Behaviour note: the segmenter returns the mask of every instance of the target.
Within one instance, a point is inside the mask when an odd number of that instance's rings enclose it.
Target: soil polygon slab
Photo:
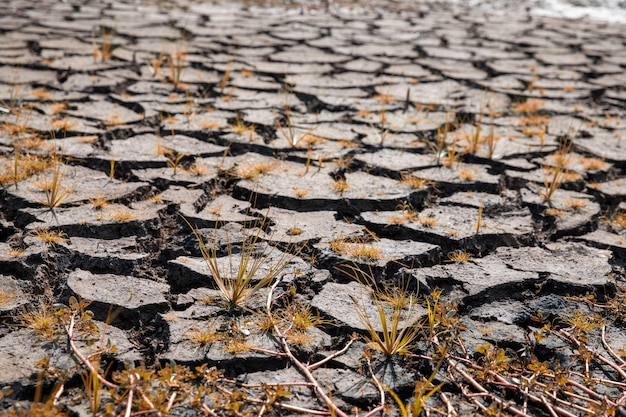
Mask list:
[[[544,63],[549,65],[568,66],[580,66],[589,64],[590,62],[589,58],[582,53],[574,54],[573,53],[567,54],[561,54],[559,49],[558,51],[552,52],[548,52],[535,54],[535,58]]]
[[[44,114],[29,118],[24,125],[29,132],[38,133],[45,135],[51,135],[54,137],[61,137],[79,135],[94,135],[101,132],[100,128],[94,126],[94,122],[73,117],[59,116],[55,116]],[[5,139],[0,136],[0,141]],[[13,121],[8,122],[13,124]]]
[[[227,350],[228,346],[228,341],[221,341],[211,344],[203,360],[211,366],[216,366],[225,369],[233,369],[237,367],[252,371],[269,368],[274,369],[282,364],[282,359],[263,350],[272,352],[279,350],[279,342],[274,338],[268,335],[252,333],[241,341],[251,348],[231,353]],[[252,350],[255,348],[259,350]]]
[[[2,297],[0,297],[0,310],[6,317],[6,313],[13,311],[27,303],[28,299],[27,295],[23,290],[19,282],[15,279],[6,275],[0,274],[0,286],[2,289]],[[4,253],[0,257],[0,263],[2,260]],[[6,249],[1,246],[0,245],[0,250]]]
[[[410,97],[420,103],[429,104],[434,104],[446,106],[454,104],[453,95],[464,92],[466,88],[455,81],[449,80],[445,80],[447,81],[423,83],[408,86],[402,85],[391,85],[383,88],[380,92],[388,94],[396,98],[396,100],[405,100],[408,92]]]
[[[234,119],[236,115],[230,112],[224,112],[220,111],[201,113],[192,113],[191,116],[185,106],[167,106],[167,110],[163,108],[166,106],[160,106],[160,109],[154,108],[155,114],[160,114],[161,111],[166,110],[170,113],[178,112],[178,114],[169,117],[163,121],[163,131],[171,133],[173,131],[180,134],[186,135],[198,135],[198,132],[205,132],[209,133],[229,128],[228,119]]]
[[[314,410],[318,409],[323,406],[314,397],[309,387],[294,385],[289,384],[291,383],[303,381],[303,377],[295,367],[288,367],[275,370],[271,370],[245,373],[239,376],[238,380],[244,383],[252,385],[284,386],[280,384],[289,385],[287,390],[290,394],[280,401],[293,407],[294,406]]]
[[[487,211],[483,211],[480,228],[477,233],[479,208],[441,205],[433,208],[427,208],[421,211],[418,219],[405,219],[402,211],[386,211],[361,213],[368,227],[376,231],[385,229],[391,221],[395,224],[394,228],[407,229],[403,232],[409,235],[420,236],[431,241],[444,243],[454,241],[472,246],[477,245],[497,246],[518,240],[527,240],[532,235],[534,228],[531,213],[527,208],[491,214]]]
[[[290,243],[317,240],[325,240],[330,241],[333,237],[342,236],[349,236],[362,232],[363,228],[357,225],[348,223],[344,221],[335,219],[335,212],[329,211],[325,211],[303,212],[272,207],[267,215],[273,224],[271,231],[267,238],[273,242]]]
[[[18,277],[26,277],[30,271],[34,270],[41,262],[42,258],[48,250],[49,246],[40,240],[30,236],[26,236],[22,242],[23,246],[18,252],[14,252],[15,248],[11,247],[8,243],[0,242],[0,265],[4,274],[10,274],[13,278]]]
[[[471,80],[475,81],[487,79],[488,74],[485,72],[476,68],[470,63],[442,59],[444,60],[420,59],[420,64],[429,69],[442,73],[445,77],[457,80]]]
[[[249,64],[254,67],[255,71],[264,74],[264,73],[271,74],[320,74],[330,72],[333,68],[330,64],[324,63],[306,63],[302,64],[289,62],[289,63],[278,62],[250,61]]]
[[[320,257],[325,265],[333,264],[345,264],[365,262],[370,266],[376,268],[382,268],[386,267],[388,271],[404,266],[410,267],[426,263],[432,263],[439,258],[439,247],[428,243],[405,240],[392,240],[384,238],[379,238],[367,243],[353,242],[338,243],[345,248],[340,252],[336,252],[331,255],[326,255],[332,250],[333,242],[342,239],[341,235],[337,235],[329,242],[325,239],[313,246],[318,250],[326,251]]]
[[[215,199],[209,200],[205,206],[199,210],[192,204],[188,201],[184,201],[181,205],[180,212],[194,227],[204,228],[208,227],[211,228],[218,224],[229,222],[242,223],[240,224],[259,222],[258,217],[254,216],[250,209],[250,203],[244,200],[238,200],[228,195],[218,195]]]
[[[192,320],[174,317],[167,320],[169,333],[169,344],[167,352],[161,354],[162,359],[174,361],[178,363],[201,362],[205,357],[210,347],[209,345],[204,345],[195,343],[190,339],[194,332],[215,332],[218,330],[210,330],[210,326],[218,320]]]
[[[421,112],[407,112],[403,109],[402,111],[396,110],[385,110],[384,107],[379,105],[379,109],[357,116],[353,119],[366,123],[372,130],[376,130],[379,136],[392,136],[398,132],[411,133],[423,132],[425,130],[431,130],[425,124],[431,123],[435,120],[440,119],[437,114],[429,114]],[[440,126],[436,125],[435,129]],[[361,111],[365,110],[363,107]],[[358,129],[362,132],[364,130]]]
[[[349,375],[336,376],[334,385],[337,390],[337,394],[346,401],[355,404],[362,406],[366,406],[378,400],[380,395],[379,389],[367,378],[356,373]],[[382,384],[395,392],[401,391],[409,388],[414,383],[414,375],[394,360],[384,359],[377,363],[375,362],[372,367],[378,381]]]
[[[486,66],[496,73],[499,74],[522,74],[533,75],[533,68],[536,68],[538,66],[538,62],[533,59],[500,59],[492,62],[486,63]]]
[[[56,72],[49,70],[36,70],[25,68],[18,68],[7,66],[0,66],[0,81],[8,85],[40,83],[48,83],[56,81]]]
[[[277,268],[284,267],[280,272],[287,283],[294,275],[299,275],[308,268],[307,264],[299,258],[267,245],[259,241],[254,248],[254,258],[245,260],[241,253],[233,253],[229,256],[223,256],[215,258],[222,280],[238,280],[240,267],[246,267],[246,271],[251,271],[258,257],[262,257],[262,263],[258,265],[254,275],[251,279],[251,287],[267,277],[276,272]],[[183,286],[197,286],[203,283],[209,283],[213,281],[212,274],[205,259],[183,256],[170,261],[169,265],[170,271],[168,278],[172,285]],[[210,240],[205,242],[209,253],[218,242]],[[238,247],[242,242],[232,241],[224,242]],[[245,266],[240,266],[243,261]]]
[[[91,199],[105,196],[108,201],[120,199],[130,195],[139,193],[149,185],[144,182],[123,182],[119,180],[110,178],[102,172],[81,166],[64,165],[60,167],[61,173],[58,179],[59,183],[59,193],[69,193],[61,201],[61,206],[65,206],[78,203],[86,203]],[[45,206],[48,201],[45,194],[41,189],[40,184],[48,184],[56,179],[52,174],[44,173],[35,176],[24,182],[16,189],[9,191],[13,195],[35,205]]]
[[[534,187],[530,190],[526,189],[521,189],[521,198],[527,204],[533,205],[544,208],[543,215],[554,216],[554,222],[555,232],[560,235],[565,234],[578,234],[582,231],[591,226],[592,222],[601,214],[602,210],[601,206],[589,195],[572,191],[557,189],[547,202],[539,193],[546,193],[545,189],[541,191],[538,187]],[[549,209],[557,209],[556,213]]]
[[[600,158],[603,158],[609,161],[616,161],[622,163],[626,162],[626,141],[622,138],[626,137],[626,129],[610,131],[604,129],[590,128],[589,131],[593,136],[593,141],[584,141],[580,140],[575,142],[576,148]]]
[[[611,256],[610,251],[595,249],[579,243],[549,243],[544,249],[536,247],[520,248],[499,248],[495,254],[510,267],[516,270],[550,274],[550,278],[563,283],[583,287],[611,285],[610,273],[612,268],[608,262]],[[528,259],[523,255],[529,255]]]
[[[353,124],[338,122],[327,123],[323,122],[302,129],[302,133],[308,133],[311,135],[317,136],[328,139],[338,141],[350,141],[354,140],[358,137],[357,133],[353,130],[354,126]],[[278,132],[277,137],[284,137],[283,132]]]
[[[44,227],[58,227],[65,233],[70,236],[88,237],[93,238],[113,239],[134,234],[145,235],[147,231],[157,227],[159,217],[157,212],[164,207],[153,202],[138,202],[128,206],[120,204],[110,204],[106,208],[99,210],[87,205],[56,209],[52,212],[41,209],[29,209],[24,211],[37,216],[39,221],[27,225],[27,230],[34,230]]]
[[[167,307],[165,296],[169,291],[169,285],[135,277],[110,274],[95,274],[79,269],[69,274],[67,284],[70,289],[84,299],[88,299],[106,305],[120,306],[126,309],[133,310],[149,308],[161,310]]]
[[[418,55],[411,44],[382,45],[368,44],[370,45],[338,46],[333,49],[339,54],[355,57],[361,57],[369,59],[376,59],[373,57],[384,56],[408,58],[414,58]]]
[[[613,199],[618,200],[624,200],[626,197],[626,180],[622,179],[618,179],[606,182],[602,182],[594,184],[593,188],[590,192],[598,191],[607,196]]]
[[[584,164],[589,162],[587,158],[582,155],[575,152],[570,152],[565,157],[563,167],[567,172],[575,172],[584,175],[587,173],[592,174],[596,174],[601,171],[609,171],[613,166],[612,164],[601,160],[595,161],[597,167],[594,166],[590,167]],[[544,166],[555,167],[557,164],[557,159],[560,156],[549,156],[531,160],[531,162],[539,166]]]
[[[308,173],[300,176],[296,173],[289,173],[275,174],[271,172],[254,180],[245,180],[238,183],[235,190],[240,189],[244,195],[258,195],[259,199],[279,207],[305,211],[328,209],[332,210],[345,206],[347,200],[353,206],[360,210],[379,209],[391,209],[402,201],[409,201],[413,199],[415,191],[409,187],[389,178],[373,176],[362,172],[346,173],[346,182],[348,187],[345,191],[335,190],[336,184],[326,169],[312,170]],[[295,196],[295,189],[305,190],[307,194],[302,197]]]
[[[622,230],[621,234],[613,233],[603,230],[596,230],[580,237],[576,237],[575,240],[582,242],[590,246],[602,249],[607,249],[614,253],[617,262],[621,262],[623,264],[626,260],[626,231]]]
[[[79,255],[80,261],[77,262],[82,269],[91,270],[108,270],[115,273],[122,273],[130,271],[133,265],[146,258],[148,254],[141,251],[135,237],[128,237],[111,240],[77,237],[75,236],[68,239],[70,243],[64,245]]]
[[[271,93],[252,90],[241,89],[233,87],[228,90],[229,96],[226,97],[222,96],[215,101],[215,108],[221,110],[240,111],[244,111],[248,109],[275,108],[283,108],[285,103],[284,96]]]
[[[288,31],[272,31],[271,34],[274,38],[283,39],[294,41],[308,41],[318,39],[321,35],[320,31],[316,30],[312,30],[308,30]]]
[[[198,174],[188,170],[189,165],[182,164],[175,169],[173,167],[161,168],[154,168],[136,169],[132,171],[138,180],[158,184],[161,188],[164,184],[184,186],[188,187],[201,185],[215,177],[215,175]],[[206,170],[210,170],[207,166]]]
[[[499,176],[489,173],[489,166],[485,165],[471,164],[462,163],[453,168],[443,166],[416,170],[411,173],[419,177],[433,182],[440,187],[447,187],[455,189],[459,189],[494,192],[499,182]]]
[[[511,205],[502,194],[491,194],[483,192],[459,192],[443,198],[439,199],[439,204],[443,205],[458,206],[466,206],[478,208],[482,205],[486,212],[494,211],[495,212],[506,211],[511,208],[516,208]]]
[[[382,68],[383,64],[378,62],[375,62],[371,60],[362,58],[359,58],[337,65],[349,71],[373,73],[378,72]],[[401,69],[395,72],[388,72],[394,75],[405,75]],[[420,73],[419,69],[417,72]],[[421,70],[424,72],[426,70]]]
[[[140,121],[143,117],[135,112],[117,104],[101,100],[96,100],[87,105],[79,104],[75,110],[67,110],[64,112],[71,116],[89,120],[97,120],[104,124],[113,125],[136,123]]]
[[[243,75],[237,72],[231,75],[227,84],[240,88],[247,89],[271,91],[279,92],[281,85],[272,78],[267,76],[251,75]]]
[[[382,169],[386,171],[398,173],[409,170],[417,170],[437,166],[436,158],[432,155],[427,155],[386,148],[374,153],[357,155],[353,158],[357,161],[364,163],[366,167]]]
[[[0,338],[0,350],[7,352],[0,356],[0,365],[4,371],[0,375],[0,381],[1,385],[16,384],[14,383],[27,385],[32,381],[31,376],[35,374],[39,371],[37,364],[47,356],[51,358],[50,365],[62,368],[70,368],[73,364],[69,357],[61,352],[61,348],[54,348],[52,344],[44,340],[38,338],[31,329],[22,328],[5,335]]]
[[[164,137],[159,137],[153,134],[142,134],[126,139],[112,141],[110,147],[110,154],[112,159],[122,162],[157,162],[161,165],[166,163],[166,158],[162,153],[170,150],[180,154],[209,157],[223,154],[225,149],[224,147],[201,141],[190,137],[179,135]]]
[[[608,263],[607,251],[602,251],[574,243],[568,244],[551,244],[546,249],[538,248],[498,248],[494,254],[465,263],[437,265],[432,267],[412,270],[413,275],[419,280],[427,283],[430,287],[443,286],[460,286],[461,293],[456,292],[457,296],[468,297],[472,300],[490,301],[516,294],[523,294],[524,289],[532,289],[538,284],[547,280],[554,282],[557,287],[561,286],[563,291],[570,292],[574,291],[583,292],[591,288],[611,285],[609,275],[611,267]],[[587,262],[588,258],[582,259],[583,254],[592,255],[591,262]]]
[[[94,157],[98,157],[102,154],[102,150],[97,148],[97,136],[93,135],[94,136],[72,136],[61,139],[57,139],[55,142],[56,147],[64,157],[79,159]]]
[[[486,344],[491,344],[493,349],[504,348],[520,349],[526,345],[527,341],[527,335],[523,328],[517,325],[494,322],[480,322],[464,317],[461,322],[467,329],[461,332],[465,348],[469,351],[475,352]]]
[[[519,80],[519,78],[514,76],[508,75],[499,75],[488,79],[483,81],[479,81],[478,83],[486,88],[510,93],[513,92],[520,91],[526,88],[526,84]]]
[[[366,327],[359,319],[356,313],[356,308],[361,308],[364,314],[369,320],[373,328],[377,331],[382,331],[382,327],[376,306],[370,295],[369,290],[354,281],[348,284],[326,283],[320,293],[315,296],[311,302],[311,305],[327,316],[332,318],[339,325],[346,326],[351,329],[366,331]],[[426,310],[420,306],[414,305],[412,311],[407,310],[404,316],[399,323],[399,328],[403,328],[411,325],[415,323],[425,314]],[[391,317],[392,308],[388,306],[384,306],[387,317]]]

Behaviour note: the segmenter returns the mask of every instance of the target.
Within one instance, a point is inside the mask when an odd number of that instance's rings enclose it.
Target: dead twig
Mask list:
[[[284,352],[290,360],[299,370],[311,384],[315,393],[322,399],[335,415],[342,417],[350,417],[338,407],[323,390],[316,379],[312,374],[309,368],[294,356],[287,342],[287,339],[275,323],[273,326],[274,331],[281,342]],[[277,279],[275,283],[271,286],[267,296],[266,311],[269,317],[272,317],[271,310],[271,303],[274,292],[281,280]]]

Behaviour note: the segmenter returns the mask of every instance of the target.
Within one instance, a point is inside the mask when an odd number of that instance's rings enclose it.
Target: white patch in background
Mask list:
[[[586,18],[598,21],[603,21],[615,23],[626,23],[626,0],[442,0],[454,3],[467,5],[473,7],[485,7],[494,10],[501,10],[506,11],[507,8],[517,8],[526,6],[530,7],[533,14],[547,16],[574,19]]]
[[[626,1],[622,0],[541,0],[528,1],[532,8],[533,13],[541,15],[578,19],[586,17],[595,20],[599,20],[617,23],[626,23]]]

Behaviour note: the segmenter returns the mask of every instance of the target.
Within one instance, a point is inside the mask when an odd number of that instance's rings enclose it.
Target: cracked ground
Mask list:
[[[68,415],[138,415],[142,412],[181,415],[239,415],[211,399],[195,403],[171,393],[161,406],[145,386],[143,400],[109,392],[95,412],[83,390],[85,370],[79,352],[93,352],[105,380],[124,385],[111,374],[141,366],[154,370],[170,365],[219,371],[223,400],[257,416],[271,411],[280,415],[326,413],[332,408],[288,354],[305,363],[321,362],[312,375],[340,413],[401,413],[399,404],[420,403],[419,386],[440,387],[423,403],[425,412],[444,415],[615,415],[626,401],[623,310],[626,251],[626,34],[624,24],[538,17],[515,5],[495,10],[451,4],[400,2],[269,4],[136,1],[7,1],[0,19],[0,313],[0,397],[7,414],[42,401]],[[380,310],[390,321],[398,304],[399,328],[421,330],[405,351],[386,355],[373,339],[384,330]],[[225,300],[214,275],[234,276],[257,265],[241,303]],[[66,312],[85,311],[77,300],[90,300],[86,321],[99,343],[76,336],[76,348]],[[49,329],[32,323],[47,311],[54,317]],[[236,395],[234,386],[256,401],[247,402]],[[127,377],[130,393],[137,388],[135,377]],[[94,349],[103,340],[116,349]],[[392,297],[402,290],[406,304]]]

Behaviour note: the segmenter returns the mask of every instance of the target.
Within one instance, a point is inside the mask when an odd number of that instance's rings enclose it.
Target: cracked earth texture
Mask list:
[[[341,411],[375,410],[383,393],[388,413],[400,413],[390,391],[403,403],[415,401],[414,387],[433,373],[444,386],[423,405],[430,413],[445,415],[567,415],[623,413],[626,339],[622,322],[626,253],[626,26],[619,24],[540,17],[514,6],[496,10],[452,4],[400,2],[270,4],[133,1],[102,2],[6,0],[0,18],[0,151],[3,165],[0,210],[0,382],[4,410],[36,399],[38,384],[58,396],[49,400],[71,415],[92,415],[79,391],[81,368],[62,336],[51,341],[25,322],[24,315],[76,299],[90,300],[94,323],[117,350],[106,357],[111,371],[142,364],[159,368],[168,364],[214,367],[252,399],[255,384],[284,384],[291,395],[270,412],[287,415],[301,408],[323,412],[329,409],[285,355],[279,336],[261,330],[268,285],[235,310],[224,307],[189,222],[225,270],[242,263],[241,242],[258,232],[257,252],[269,253],[254,280],[287,259],[275,280],[276,312],[285,320],[292,306],[303,306],[319,323],[302,331],[306,338],[288,340],[302,361],[314,362],[341,350],[354,334],[359,340],[315,370],[315,378]],[[375,295],[353,278],[363,270],[381,287],[403,286],[415,303],[400,326],[424,322],[435,296],[450,309],[439,320],[456,319],[444,333],[419,336],[407,355],[386,359],[368,345],[368,327],[356,311],[360,308],[379,332]],[[579,396],[534,397],[527,392],[553,392],[527,382],[526,391],[498,378],[506,373],[531,382],[538,363],[574,368],[582,354],[581,339],[595,355],[582,361],[593,369],[568,377],[591,386]],[[213,404],[197,409],[175,396],[167,411],[175,415],[230,414]],[[613,355],[620,371],[593,361]],[[438,369],[436,355],[447,344],[448,361]],[[219,337],[198,343],[199,328]],[[52,243],[41,236],[44,231],[56,233]],[[157,412],[145,403],[132,410]],[[618,382],[601,385],[599,374]],[[233,340],[249,348],[233,348]],[[61,381],[67,393],[55,389]]]

